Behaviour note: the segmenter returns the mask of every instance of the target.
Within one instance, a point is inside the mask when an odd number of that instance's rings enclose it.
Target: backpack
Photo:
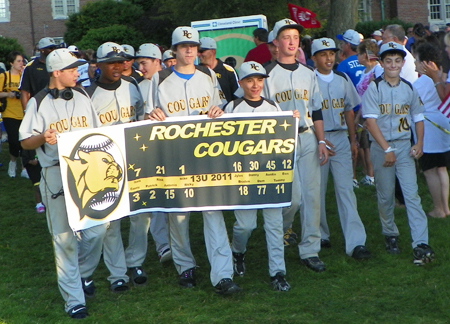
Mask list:
[[[7,106],[7,99],[6,97],[4,98],[0,98],[0,113],[5,111]],[[4,78],[3,92],[7,92],[5,88],[6,88],[7,78],[6,74],[7,73],[3,72]]]

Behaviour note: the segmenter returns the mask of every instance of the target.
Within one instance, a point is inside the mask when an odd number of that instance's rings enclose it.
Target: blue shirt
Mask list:
[[[351,79],[354,86],[356,87],[365,69],[365,67],[358,62],[357,57],[358,56],[354,55],[349,57],[343,61],[339,63],[336,70],[342,72],[346,73],[350,78]]]

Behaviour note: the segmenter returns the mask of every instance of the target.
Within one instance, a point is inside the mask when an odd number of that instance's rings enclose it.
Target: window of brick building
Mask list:
[[[430,20],[441,20],[442,22],[446,22],[450,20],[450,0],[429,0],[428,5],[429,3],[429,8]]]
[[[53,18],[56,19],[67,19],[69,15],[70,15],[79,11],[79,0],[52,0],[52,6]]]
[[[9,22],[10,20],[9,1],[7,0],[0,0],[0,22]]]

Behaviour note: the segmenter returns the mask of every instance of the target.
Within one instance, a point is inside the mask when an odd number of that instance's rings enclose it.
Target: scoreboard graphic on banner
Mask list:
[[[229,114],[217,119],[212,119],[202,116],[169,119],[163,122],[146,121],[95,129],[90,132],[84,131],[62,134],[58,142],[65,196],[70,224],[75,231],[126,216],[151,211],[179,212],[185,211],[249,209],[282,207],[290,205],[297,130],[297,121],[290,112],[266,114]]]

